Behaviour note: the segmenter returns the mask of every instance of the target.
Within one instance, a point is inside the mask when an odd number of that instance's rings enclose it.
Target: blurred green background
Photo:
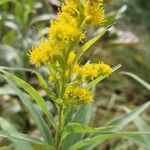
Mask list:
[[[123,65],[120,69],[103,82],[103,84],[98,86],[96,90],[96,98],[93,109],[92,126],[100,126],[125,112],[125,106],[132,109],[150,100],[150,90],[149,86],[150,80],[150,15],[150,0],[111,0],[113,1],[105,6],[107,15],[114,15],[116,19],[116,22],[104,36],[104,37],[95,44],[88,52],[83,61],[91,60],[92,61],[102,61],[113,66],[119,64]],[[48,31],[47,28],[50,24],[50,20],[56,18],[57,11],[60,5],[60,1],[54,0],[0,0],[0,66],[27,68],[33,68],[28,59],[27,53],[33,44],[37,43],[41,37],[46,36]],[[1,124],[4,118],[15,128],[21,132],[30,134],[39,137],[42,135],[36,130],[35,124],[32,119],[15,95],[8,84],[1,80],[0,81],[0,128],[4,128]],[[130,141],[117,139],[117,140],[108,141],[98,147],[97,150],[144,150],[143,148],[130,142]],[[45,93],[38,87],[37,83],[32,74],[18,71],[14,73],[26,80],[35,86],[44,97]],[[0,137],[0,150],[13,149],[12,143],[8,140]],[[150,125],[150,111],[148,110],[142,115],[147,125]],[[96,28],[93,30],[88,32],[89,38],[96,34],[100,30]],[[119,73],[122,71],[126,71],[132,73],[132,77],[124,73]],[[135,125],[131,124],[126,129],[136,129]],[[51,111],[55,114],[53,107],[49,103]],[[44,67],[39,71],[44,72]]]

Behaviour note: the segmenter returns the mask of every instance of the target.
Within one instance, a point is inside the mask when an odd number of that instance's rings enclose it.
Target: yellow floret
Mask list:
[[[68,65],[72,65],[73,62],[76,56],[75,52],[73,51],[72,50],[69,54],[67,62]]]
[[[78,0],[68,0],[62,5],[61,10],[63,12],[69,13],[69,15],[76,16],[78,13],[78,7],[80,3],[80,1]]]
[[[85,64],[83,68],[85,75],[86,78],[88,79],[92,79],[92,80],[96,78],[96,76],[97,78],[100,73],[100,68],[99,70],[100,66],[101,65],[94,63],[96,64],[92,64],[86,63],[88,64]]]
[[[104,63],[101,63],[99,64],[100,74],[105,75],[110,75],[112,72],[113,71],[111,67],[108,65]]]
[[[99,25],[104,21],[105,15],[104,10],[102,6],[103,5],[99,5],[96,3],[89,3],[87,2],[84,7],[84,16],[85,14],[86,18],[89,18],[87,23],[91,24],[92,25]]]
[[[93,100],[93,96],[92,92],[85,88],[78,87],[72,86],[68,86],[65,91],[64,98],[63,96],[63,101],[66,106],[71,105],[75,105],[86,104],[90,104]]]
[[[103,3],[103,0],[89,0],[89,2],[99,3]]]
[[[67,23],[66,18],[62,18],[59,20],[57,20],[52,23],[50,28],[49,29],[49,36],[50,40],[52,39],[57,42],[62,42],[66,44],[67,44],[74,41],[79,39],[82,40],[85,36],[81,29],[77,26],[77,23],[75,19],[71,18],[70,19]]]
[[[112,69],[109,65],[102,63],[89,63],[85,64],[86,65],[80,67],[79,65],[75,65],[73,71],[77,78],[80,79],[88,80],[92,80],[98,77],[98,76],[102,76],[111,74],[112,73]]]
[[[36,47],[32,47],[32,49],[29,53],[30,62],[38,67],[42,64],[44,64],[50,60],[53,56],[54,54],[52,49],[50,45],[47,41],[43,41]]]
[[[83,67],[80,67],[79,64],[76,64],[73,68],[73,74],[75,74],[78,79],[82,79],[86,76],[85,75]]]

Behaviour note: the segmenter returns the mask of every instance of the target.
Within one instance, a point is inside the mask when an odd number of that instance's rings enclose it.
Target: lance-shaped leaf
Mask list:
[[[11,134],[18,132],[17,131],[17,130],[13,124],[12,124],[4,118],[2,117],[0,117],[0,126],[1,130],[2,130]],[[20,150],[21,145],[22,146],[22,150],[27,150],[25,149],[32,150],[31,144],[28,142],[20,141],[19,143],[18,140],[15,139],[11,139],[12,142],[15,149],[16,150]]]
[[[42,75],[38,72],[37,71],[25,68],[20,68],[16,67],[18,68],[14,67],[16,68],[12,67],[9,67],[1,66],[0,69],[17,71],[21,71],[30,72],[35,74],[38,80],[41,87],[45,90],[48,95],[50,99],[54,101],[55,99],[55,93],[51,90],[50,89],[48,86],[47,82],[45,81]]]
[[[1,69],[0,70],[1,74],[2,73],[7,77],[13,81],[19,86],[25,90],[33,99],[34,100],[38,103],[39,106],[45,114],[47,118],[49,123],[55,128],[55,126],[56,128],[55,123],[51,114],[49,111],[47,106],[44,100],[36,90],[29,84],[23,80],[18,77],[17,77],[11,73],[8,72]]]
[[[139,131],[143,132],[150,131],[150,127],[149,124],[147,124],[143,118],[139,116],[135,118],[134,119],[133,121],[137,127]],[[150,142],[149,144],[150,139],[150,136],[145,135],[141,137],[144,139],[142,140],[144,140],[146,145],[149,145],[150,148]],[[132,111],[128,108],[126,106],[125,108],[124,106],[124,110],[129,113],[130,112]]]
[[[9,86],[3,86],[5,87],[0,87],[0,95],[16,95],[15,91]]]
[[[0,136],[7,138],[11,140],[16,140],[17,142],[21,142],[19,141],[24,142],[28,142],[36,144],[43,145],[43,147],[47,150],[54,150],[53,146],[51,145],[49,145],[41,140],[38,139],[27,135],[26,134],[22,134],[17,132],[13,132],[13,134],[11,134],[5,131],[1,131],[0,129]]]
[[[116,119],[110,123],[108,124],[111,125],[115,125],[121,127],[123,127],[132,121],[137,117],[146,109],[150,106],[150,102],[148,102],[146,103],[132,111],[128,113],[123,115],[117,119]]]
[[[51,144],[52,143],[52,139],[50,131],[48,126],[47,125],[40,112],[36,109],[31,101],[28,96],[23,93],[13,82],[14,81],[12,81],[4,76],[2,77],[5,78],[9,83],[16,94],[20,99],[21,101],[29,111],[30,112],[32,116],[35,121],[38,128],[41,132],[42,133],[45,140],[48,144]]]
[[[23,141],[34,143],[41,144],[45,144],[45,142],[36,138],[34,138],[30,136],[16,132],[13,132],[13,134],[11,134],[5,131],[0,130],[0,136],[5,137],[10,139],[14,139],[12,138],[17,139]]]
[[[144,144],[146,143],[143,143],[143,139],[139,136],[144,135],[145,135],[145,134],[150,136],[150,132],[115,132],[117,133],[113,132],[111,133],[98,135],[90,138],[87,138],[83,140],[76,143],[69,148],[69,150],[77,150],[81,149],[81,148],[91,144],[94,143],[104,142],[105,141],[110,139],[119,138],[126,138],[132,140],[133,142],[142,144],[145,148],[146,147],[148,146]]]
[[[141,84],[147,89],[150,90],[150,84],[145,81],[136,75],[132,73],[124,71],[123,70],[120,74],[126,75],[129,76]]]
[[[71,123],[65,127],[62,132],[62,139],[64,139],[67,135],[71,134],[82,133],[94,133],[107,132],[112,131],[112,130],[120,127],[115,126],[110,126],[95,128],[85,125],[77,123]]]
[[[77,62],[86,51],[97,41],[105,34],[108,29],[106,27],[105,29],[101,31],[98,35],[90,40],[86,43],[79,49],[76,57],[75,62]]]
[[[129,123],[134,120],[146,109],[150,106],[150,102],[148,102],[144,104],[138,108],[134,109],[136,110],[131,111],[128,113],[123,115],[117,119],[116,119],[112,121],[110,121],[112,122],[106,125],[108,126],[109,124],[109,126],[113,125],[111,126],[115,125],[120,127],[121,128],[122,128]],[[91,147],[90,145],[91,148],[88,147],[87,149],[90,150],[94,149],[100,142],[98,143],[91,143]],[[144,144],[145,146],[145,140],[141,137],[144,136],[145,138],[145,135],[144,135],[140,136],[143,146]],[[140,144],[139,141],[138,143]]]
[[[101,26],[106,27],[107,27],[115,23],[116,21],[116,15],[108,15],[110,16],[106,16],[105,20],[101,23]]]
[[[81,123],[86,125],[89,124],[89,121],[91,117],[92,111],[92,105],[81,105],[78,109],[72,121],[73,124],[73,122],[76,123]],[[68,150],[69,147],[75,143],[83,138],[84,134],[79,134],[77,135],[70,135],[65,139],[64,144],[64,149],[67,150]]]

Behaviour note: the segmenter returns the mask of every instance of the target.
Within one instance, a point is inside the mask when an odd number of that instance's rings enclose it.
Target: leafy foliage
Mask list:
[[[40,73],[30,69],[24,69],[24,67],[29,67],[26,52],[34,42],[40,39],[38,32],[43,36],[46,36],[48,31],[44,29],[48,21],[56,18],[56,8],[59,7],[59,2],[54,3],[50,1],[33,0],[27,1],[24,0],[20,2],[19,0],[12,1],[6,0],[0,0],[0,41],[0,64],[4,66],[10,66],[16,68],[0,67],[1,77],[9,82],[6,86],[2,86],[6,83],[2,79],[0,91],[0,95],[10,95],[10,102],[14,101],[14,98],[18,97],[17,99],[29,112],[32,118],[35,122],[40,134],[37,138],[23,134],[11,123],[11,120],[4,119],[4,117],[0,117],[0,135],[12,141],[12,145],[17,150],[21,147],[24,149],[54,150],[54,135],[58,127],[56,123],[57,116],[53,117],[49,109],[45,98],[51,100],[50,106],[54,104],[56,96],[54,92],[49,85]],[[107,99],[104,98],[104,106],[103,105],[103,99],[102,94],[100,100],[95,102],[94,108],[99,109],[99,104],[107,108],[107,111],[106,115],[111,112],[113,116],[112,109],[117,109],[118,113],[122,108],[128,113],[106,124],[102,122],[102,127],[92,127],[97,125],[90,122],[93,116],[93,111],[92,106],[87,105],[83,105],[76,108],[66,108],[64,119],[66,125],[60,134],[62,137],[60,142],[64,142],[63,149],[67,150],[75,150],[79,149],[84,150],[91,150],[108,139],[121,138],[126,138],[136,143],[137,145],[142,146],[147,150],[149,149],[149,141],[150,137],[149,128],[149,124],[139,115],[149,108],[150,102],[140,102],[142,105],[133,110],[126,107],[120,107],[120,103],[127,103],[127,101],[122,101],[122,99],[128,100],[128,95],[123,95],[118,94],[118,91],[125,92],[127,83],[130,91],[139,90],[142,92],[141,93],[146,91],[138,83],[133,84],[124,76],[120,76],[118,75],[104,81],[104,89],[106,85],[106,92],[108,91],[112,97],[110,100],[109,107],[107,105]],[[127,70],[131,72],[122,72],[122,74],[126,75],[136,80],[147,89],[149,90],[149,63],[148,59],[149,54],[147,48],[145,47],[140,48],[135,46],[138,42],[127,42],[129,41],[119,39],[120,27],[115,26],[115,30],[108,30],[115,22],[117,20],[123,17],[123,13],[128,9],[125,15],[130,15],[131,22],[138,24],[134,13],[138,13],[141,22],[145,22],[147,28],[149,28],[147,19],[148,17],[149,8],[148,1],[133,0],[132,2],[127,1],[128,7],[125,5],[116,11],[112,11],[101,25],[105,29],[101,30],[94,29],[94,35],[93,30],[89,29],[88,34],[96,37],[90,40],[78,50],[76,61],[80,60],[83,64],[92,52],[94,58],[89,61],[95,61],[97,57],[103,59],[103,56],[109,56],[104,59],[114,65],[118,64],[122,64],[124,70]],[[103,94],[103,92],[96,92],[102,90],[98,87],[96,91],[95,90],[95,85],[108,76],[100,76],[86,85],[88,89],[90,89],[97,93]],[[123,129],[132,122],[137,127],[139,131],[129,132],[122,130]],[[39,93],[39,87],[35,81],[35,79],[39,81],[38,83],[46,93],[43,98]],[[36,87],[31,86],[29,83],[21,79],[22,78],[32,81],[36,86]],[[12,70],[12,72],[17,72],[22,77],[18,77],[5,70]],[[2,116],[5,110],[0,104],[0,112]],[[97,47],[106,50],[102,52],[98,51],[96,52]],[[111,85],[107,89],[107,84],[107,80],[111,81]],[[86,52],[86,58],[81,60],[81,56]],[[47,74],[47,70],[43,68],[42,73]],[[115,66],[114,71],[120,67],[121,66]],[[33,77],[34,81],[31,74],[35,74],[37,78]],[[89,48],[94,49],[93,51],[88,52]],[[135,5],[131,15],[130,11]],[[144,100],[148,101],[147,96]],[[40,108],[37,108],[37,103]],[[140,52],[139,49],[143,49]],[[56,75],[54,71],[54,77]],[[100,45],[100,40],[102,41]],[[147,43],[143,45],[146,46]]]

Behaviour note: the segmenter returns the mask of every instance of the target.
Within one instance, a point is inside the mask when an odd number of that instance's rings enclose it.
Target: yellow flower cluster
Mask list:
[[[92,25],[99,25],[104,21],[105,15],[104,10],[102,4],[102,0],[96,0],[92,1],[92,0],[90,2],[86,2],[84,12],[85,15],[88,19],[88,23]]]
[[[48,62],[49,60],[49,59],[53,58],[54,54],[55,55],[53,50],[52,48],[47,41],[43,41],[36,47],[32,47],[32,49],[29,53],[30,62],[33,64],[34,64],[38,67],[42,64]]]
[[[69,54],[67,62],[68,65],[72,65],[72,64],[75,59],[76,55],[74,51],[71,51]]]
[[[65,2],[66,3],[62,5],[61,10],[63,12],[70,14],[72,16],[77,16],[78,14],[78,9],[80,5],[80,0],[68,0]]]
[[[48,40],[42,40],[40,44],[32,48],[29,53],[30,62],[38,67],[42,65],[47,65],[51,69],[50,73],[54,71],[53,76],[49,75],[49,82],[53,81],[56,85],[55,80],[58,80],[58,87],[59,91],[56,93],[63,93],[61,97],[63,101],[64,105],[68,106],[71,105],[78,104],[76,105],[83,104],[90,104],[93,100],[93,95],[91,91],[87,89],[82,87],[82,81],[87,81],[93,80],[99,76],[107,75],[111,74],[112,70],[110,66],[103,63],[87,63],[81,67],[76,61],[76,52],[72,49],[75,49],[75,46],[85,38],[85,33],[84,28],[85,30],[86,25],[99,25],[103,22],[104,18],[103,0],[66,0],[62,5],[58,13],[57,20],[51,21],[51,25],[48,31]],[[68,83],[75,79],[79,84],[75,86],[68,85]]]
[[[99,3],[103,3],[103,0],[88,0],[91,2]]]
[[[50,40],[53,40],[57,45],[56,41],[57,42],[61,43],[63,47],[62,48],[62,49],[66,48],[66,46],[72,42],[74,42],[74,41],[79,39],[82,40],[85,36],[81,29],[79,28],[76,20],[71,17],[67,18],[66,19],[64,15],[63,17],[64,17],[63,19],[52,22],[51,27],[50,29],[49,27],[49,36]]]
[[[34,46],[30,52],[29,55],[30,61],[31,63],[37,65],[35,66],[39,66],[48,62],[46,61],[51,61],[52,58],[53,60],[53,53],[55,53],[55,55],[58,55],[68,48],[72,43],[76,41],[78,42],[84,38],[85,38],[85,35],[83,31],[79,26],[79,24],[77,18],[76,16],[75,18],[75,14],[77,7],[77,5],[79,1],[75,0],[69,0],[64,4],[62,6],[62,11],[61,9],[56,20],[51,22],[51,25],[49,29],[48,40],[47,42],[42,42],[36,47]]]
[[[108,75],[112,73],[112,69],[109,65],[102,63],[88,63],[82,66],[76,65],[74,67],[74,71],[73,71],[77,78],[79,79],[88,80],[92,80],[98,77],[99,76]]]
[[[58,14],[57,20],[56,20],[51,23],[51,27],[49,29],[49,39],[55,43],[56,44],[61,44],[61,49],[66,49],[67,46],[72,45],[75,41],[75,44],[77,40],[77,44],[80,40],[81,42],[84,37],[85,39],[85,35],[82,28],[80,28],[80,22],[78,18],[79,8],[78,7],[80,3],[80,1],[78,0],[67,0],[62,6]]]
[[[53,60],[53,57],[57,55],[62,55],[63,57],[64,51],[69,51],[69,48],[72,48],[81,41],[85,38],[84,27],[86,27],[81,25],[85,24],[83,25],[89,24],[94,25],[98,25],[103,21],[104,17],[104,10],[102,6],[103,0],[88,0],[84,2],[85,1],[75,0],[66,0],[59,11],[57,19],[51,22],[51,25],[49,29],[48,39],[47,43],[42,41],[37,47],[34,46],[31,50],[29,54],[30,60],[31,63],[36,65],[37,66],[41,66],[39,65],[45,64],[49,61]]]
[[[63,99],[64,104],[67,106],[77,104],[75,105],[86,104],[90,104],[93,100],[93,96],[92,92],[85,88],[78,87],[72,86],[68,86],[66,89]]]

